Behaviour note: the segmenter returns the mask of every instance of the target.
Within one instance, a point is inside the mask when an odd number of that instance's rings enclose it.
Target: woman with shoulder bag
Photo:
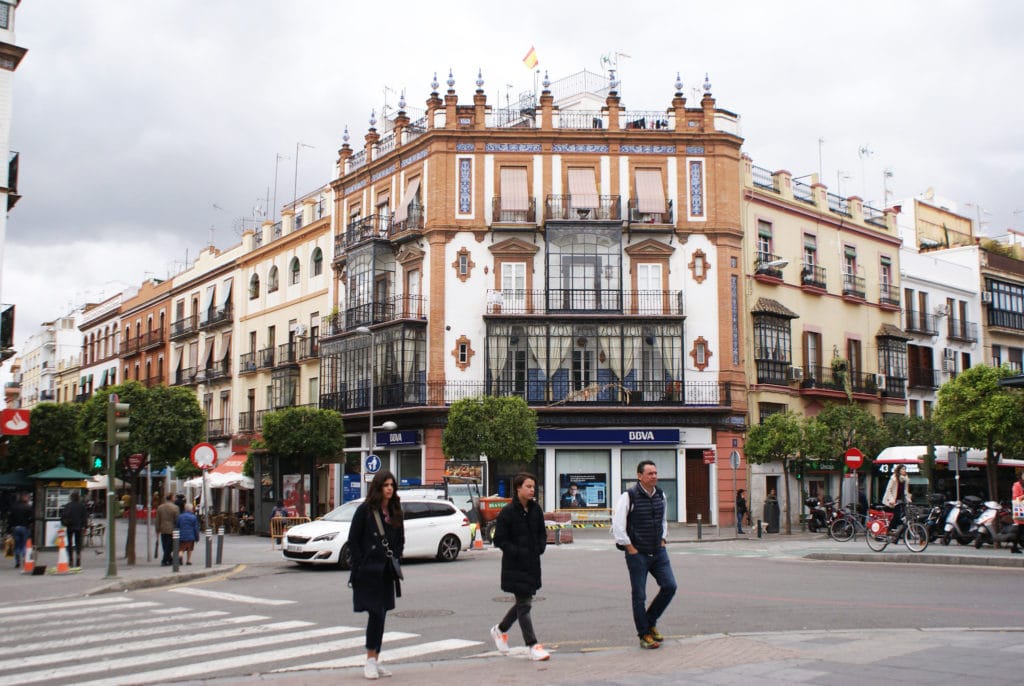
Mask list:
[[[401,574],[399,563],[404,547],[403,515],[399,497],[396,491],[396,480],[390,471],[381,471],[376,474],[369,486],[366,500],[355,510],[347,541],[351,554],[351,574],[349,584],[353,591],[354,612],[368,612],[366,639],[367,658],[363,675],[368,679],[390,676],[391,672],[378,664],[387,611],[394,609],[396,595],[401,596],[400,584]]]

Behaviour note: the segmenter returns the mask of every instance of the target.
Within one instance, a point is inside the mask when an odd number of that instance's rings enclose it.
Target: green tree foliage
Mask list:
[[[81,405],[69,404],[41,403],[32,409],[30,415],[30,433],[25,436],[10,436],[6,457],[0,457],[1,471],[5,472],[23,468],[28,475],[55,467],[59,457],[64,456],[67,468],[89,473],[88,444],[77,430]]]
[[[997,464],[1000,454],[1019,450],[1022,439],[1021,428],[1024,424],[1024,397],[1019,389],[1000,386],[999,380],[1016,374],[1007,367],[995,367],[980,365],[966,370],[940,387],[934,417],[944,432],[947,440],[952,446],[985,449],[989,496],[990,500],[998,500]]]
[[[202,474],[202,470],[198,469],[192,462],[190,457],[184,457],[177,460],[173,466],[176,477],[180,479],[189,479]]]
[[[804,428],[805,422],[798,414],[791,412],[771,414],[760,424],[752,426],[748,432],[745,445],[745,451],[749,462],[759,464],[778,462],[782,464],[784,475],[784,525],[786,534],[792,534],[789,479],[791,471],[800,467],[804,459],[801,450],[804,440]]]
[[[877,419],[869,412],[859,405],[852,403],[833,404],[829,402],[819,414],[808,420],[811,425],[805,432],[804,453],[808,458],[842,464],[845,452],[853,446],[864,452],[866,465],[871,464],[874,458],[886,445],[886,432]]]
[[[536,413],[521,397],[509,397],[478,396],[457,401],[450,406],[447,425],[442,436],[442,450],[450,460],[478,460],[481,454],[486,454],[489,461],[502,462],[519,462],[533,460],[537,442]]]
[[[925,418],[913,415],[885,415],[882,423],[886,438],[886,447],[892,446],[923,445],[927,447],[927,451],[922,461],[922,474],[929,480],[929,492],[934,490],[934,480],[935,446],[945,444],[941,427],[932,418]]]
[[[293,461],[300,474],[313,474],[316,458],[333,458],[343,451],[345,439],[344,421],[340,413],[330,410],[299,407],[290,407],[268,413],[263,420],[263,442],[270,453],[282,459]],[[305,494],[304,478],[300,478],[298,484],[298,500],[300,514],[304,514]]]

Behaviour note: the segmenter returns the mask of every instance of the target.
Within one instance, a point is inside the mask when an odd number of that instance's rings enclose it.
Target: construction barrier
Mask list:
[[[60,529],[57,535],[58,555],[56,570],[52,573],[59,574],[68,574],[70,571],[70,565],[64,537],[64,530]]]
[[[270,521],[270,530],[272,549],[282,544],[282,540],[287,530],[296,525],[310,522],[310,517],[273,517]]]
[[[34,552],[33,550],[31,537],[29,537],[26,542],[25,555],[23,562],[22,571],[23,574],[33,574],[35,566]]]

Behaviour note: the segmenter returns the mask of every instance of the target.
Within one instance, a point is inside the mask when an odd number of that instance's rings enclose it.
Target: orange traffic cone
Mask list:
[[[479,526],[477,525],[473,545],[473,550],[480,550],[484,549],[484,545],[483,540],[481,535],[481,531]]]
[[[57,535],[58,553],[57,567],[54,573],[57,574],[66,574],[70,572],[70,568],[68,554],[65,546],[64,533],[62,529]]]
[[[25,555],[23,562],[22,573],[25,574],[32,574],[35,566],[34,553],[32,546],[32,539],[28,538],[26,542]]]

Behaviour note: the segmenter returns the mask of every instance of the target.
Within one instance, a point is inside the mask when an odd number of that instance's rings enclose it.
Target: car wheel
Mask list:
[[[341,547],[337,564],[338,568],[343,570],[347,570],[351,568],[351,551],[347,543]]]
[[[459,538],[453,534],[447,534],[441,540],[438,548],[437,559],[442,561],[449,562],[456,560],[461,550],[461,542]]]

